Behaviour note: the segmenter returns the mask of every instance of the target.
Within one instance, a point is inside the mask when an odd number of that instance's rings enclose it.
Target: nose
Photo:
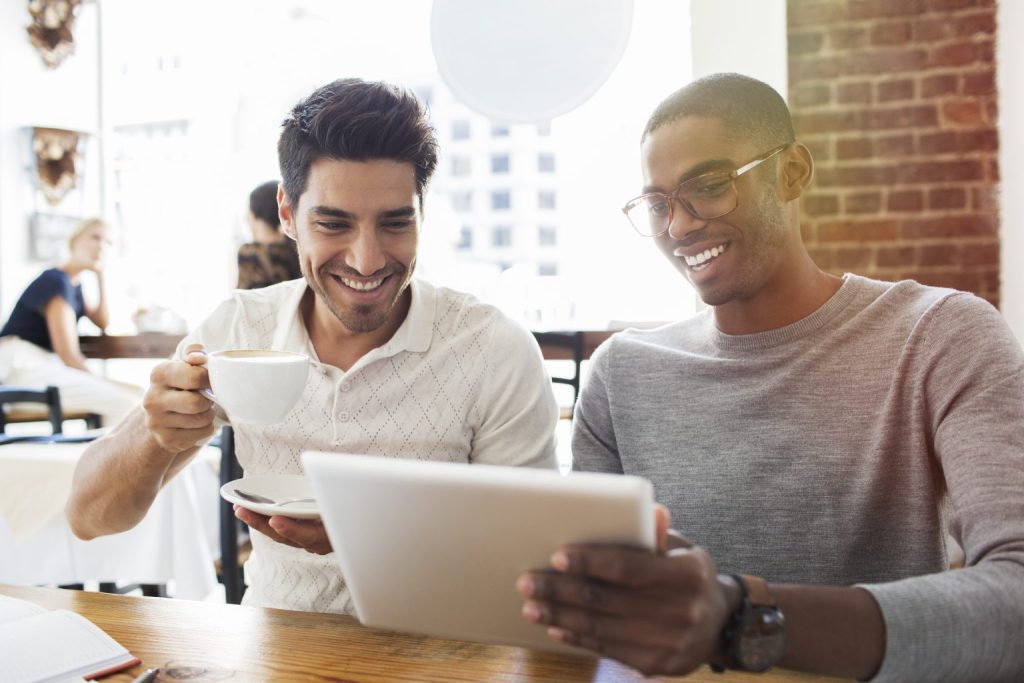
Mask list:
[[[376,230],[372,227],[364,227],[359,230],[346,255],[346,265],[354,269],[361,275],[369,276],[383,269],[386,264],[386,258]]]
[[[673,239],[681,241],[687,234],[705,228],[709,220],[697,218],[690,213],[684,206],[674,199],[674,204],[671,218],[668,230],[668,235]]]

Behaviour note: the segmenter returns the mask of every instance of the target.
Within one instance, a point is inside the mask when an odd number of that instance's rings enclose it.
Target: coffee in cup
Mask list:
[[[283,420],[302,394],[308,374],[309,360],[307,356],[284,351],[239,349],[215,351],[207,354],[207,366],[212,392],[203,392],[225,410],[230,423],[272,424]]]

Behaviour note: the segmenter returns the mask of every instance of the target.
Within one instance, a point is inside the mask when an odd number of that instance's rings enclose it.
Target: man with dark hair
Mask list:
[[[647,476],[683,536],[667,532],[667,515],[659,515],[662,541],[673,547],[660,553],[596,546],[565,547],[552,556],[553,570],[525,573],[518,582],[526,619],[549,627],[551,636],[619,659],[647,673],[684,674],[703,664],[761,672],[772,665],[858,679],[1020,681],[1024,678],[1024,356],[1003,319],[990,304],[966,292],[825,273],[814,264],[802,243],[798,201],[812,180],[813,164],[808,148],[796,141],[785,101],[766,84],[734,73],[700,79],[669,97],[653,114],[640,142],[645,191],[623,208],[632,226],[655,244],[712,308],[688,320],[647,331],[632,330],[616,335],[596,351],[574,417],[573,457],[576,469]],[[966,568],[947,572],[946,530],[965,549]]]
[[[199,390],[209,387],[204,349],[254,348],[290,351],[310,356],[313,366],[302,397],[282,423],[266,425],[235,424],[237,454],[246,475],[301,473],[300,452],[317,450],[491,464],[555,467],[553,432],[558,411],[537,344],[528,331],[472,297],[413,279],[425,190],[437,162],[436,139],[423,110],[413,95],[388,84],[345,79],[326,85],[298,104],[285,122],[278,149],[283,180],[277,196],[283,232],[296,242],[303,278],[258,290],[238,291],[181,343],[177,357],[156,367],[144,404],[111,435],[90,444],[77,469],[66,513],[74,533],[85,539],[130,528],[145,515],[160,487],[193,457],[225,418]],[[320,521],[264,516],[236,507],[236,515],[256,531],[246,573],[250,585],[244,599],[247,604],[313,611],[351,612],[348,590],[330,554],[332,548]]]
[[[296,249],[294,242],[281,232],[277,201],[278,181],[268,181],[257,186],[249,195],[249,209],[247,217],[254,241],[242,245],[238,252],[238,289],[255,289],[302,277]]]

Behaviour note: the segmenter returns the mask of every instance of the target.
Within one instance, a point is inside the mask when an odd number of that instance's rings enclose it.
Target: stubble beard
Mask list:
[[[333,277],[330,271],[330,263],[326,264],[318,269],[318,277],[310,277],[306,263],[300,259],[300,268],[306,280],[316,295],[343,326],[351,332],[359,334],[373,332],[385,325],[409,284],[409,268],[393,263],[391,277],[398,279],[402,282],[392,299],[376,305],[368,305],[356,304],[346,308],[335,300],[324,285]]]

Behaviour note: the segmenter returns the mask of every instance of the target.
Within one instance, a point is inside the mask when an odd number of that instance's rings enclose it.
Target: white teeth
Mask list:
[[[726,250],[727,244],[723,244],[692,256],[685,254],[681,249],[677,249],[674,253],[674,255],[683,257],[688,266],[695,270],[699,270],[703,269],[703,265],[722,254]]]
[[[341,281],[347,286],[358,291],[368,291],[373,290],[380,286],[383,281],[383,278],[376,280],[366,282],[362,282],[348,279],[340,276]]]

